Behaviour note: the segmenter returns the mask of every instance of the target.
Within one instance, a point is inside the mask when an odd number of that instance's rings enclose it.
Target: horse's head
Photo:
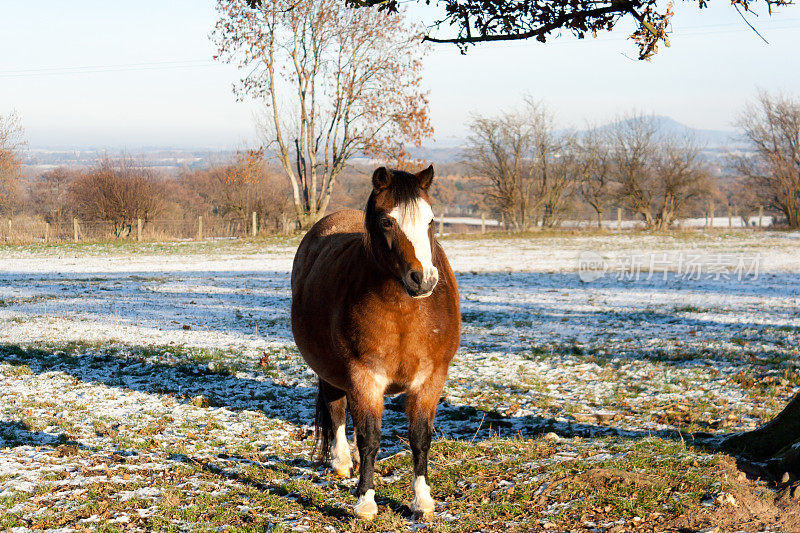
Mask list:
[[[366,212],[366,226],[373,255],[380,265],[400,281],[410,296],[420,298],[430,295],[438,282],[438,270],[433,264],[434,243],[434,217],[428,193],[434,174],[433,166],[414,174],[380,167],[372,175],[373,190],[368,201]]]

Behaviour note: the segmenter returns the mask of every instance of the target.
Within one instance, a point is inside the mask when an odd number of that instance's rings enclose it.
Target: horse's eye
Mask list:
[[[392,225],[392,221],[387,218],[382,218],[380,221],[380,225],[382,229],[386,230],[391,229]]]

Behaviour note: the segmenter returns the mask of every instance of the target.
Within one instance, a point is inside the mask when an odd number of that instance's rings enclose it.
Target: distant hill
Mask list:
[[[667,135],[673,135],[680,136],[689,135],[694,137],[700,144],[705,146],[710,149],[739,146],[745,142],[741,133],[734,130],[714,130],[693,128],[683,124],[669,117],[656,115],[651,117],[658,126],[660,131]],[[610,129],[619,123],[615,122],[600,126],[600,129]]]

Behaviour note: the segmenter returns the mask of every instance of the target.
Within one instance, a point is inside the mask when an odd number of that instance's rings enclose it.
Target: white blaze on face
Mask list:
[[[430,204],[422,198],[417,198],[413,203],[395,207],[388,215],[397,222],[401,230],[412,245],[417,259],[422,266],[423,276],[426,282],[438,279],[438,271],[432,264],[432,249],[428,231],[430,224],[434,217]]]

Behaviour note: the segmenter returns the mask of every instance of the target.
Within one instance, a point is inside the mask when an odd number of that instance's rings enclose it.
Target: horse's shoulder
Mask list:
[[[355,210],[341,210],[326,216],[318,221],[303,238],[295,256],[292,275],[293,281],[293,286],[313,270],[319,270],[321,261],[326,265],[325,269],[332,272],[340,270],[343,262],[350,259],[365,233],[364,224],[364,212]]]

